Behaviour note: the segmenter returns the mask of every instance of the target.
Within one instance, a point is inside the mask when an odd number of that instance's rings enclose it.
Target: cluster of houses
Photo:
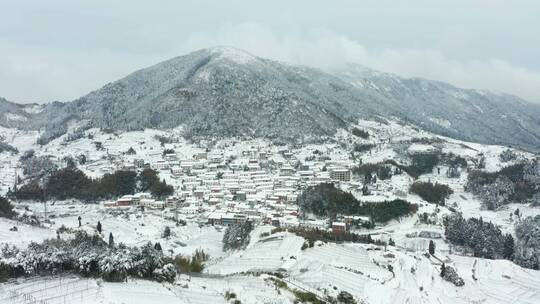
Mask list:
[[[172,208],[176,208],[179,200],[176,196],[172,196],[168,197],[165,201],[159,200],[154,199],[150,193],[137,193],[133,195],[125,195],[121,197],[115,201],[104,202],[103,206],[107,208],[117,207],[122,208],[140,207],[145,208],[155,209]]]
[[[146,193],[124,196],[113,202],[104,203],[105,207],[115,208],[138,207],[153,209],[172,208],[177,213],[189,216],[199,216],[199,221],[212,225],[228,225],[247,221],[262,222],[279,227],[287,227],[304,226],[312,228],[326,229],[330,227],[337,231],[346,226],[332,225],[326,221],[307,221],[299,219],[300,213],[296,203],[297,197],[304,188],[317,184],[334,182],[347,183],[351,181],[351,163],[347,161],[315,160],[302,162],[295,157],[294,153],[286,150],[272,153],[266,150],[253,148],[234,155],[226,155],[222,152],[202,152],[193,154],[191,158],[181,159],[174,152],[162,154],[162,157],[151,162],[138,158],[132,159],[132,166],[136,169],[150,168],[160,172],[160,176],[167,176],[167,182],[175,186],[175,196],[162,200],[156,200]]]

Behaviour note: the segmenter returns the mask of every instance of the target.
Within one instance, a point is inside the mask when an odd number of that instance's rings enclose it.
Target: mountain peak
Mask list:
[[[87,121],[85,127],[93,127],[126,130],[138,130],[146,128],[175,128],[181,125],[187,138],[206,138],[239,136],[262,137],[283,142],[321,141],[360,118],[376,117],[397,117],[432,132],[469,141],[514,145],[540,151],[540,121],[540,107],[509,96],[498,96],[459,89],[433,81],[402,78],[354,65],[344,71],[326,72],[316,69],[285,64],[255,56],[243,50],[225,45],[199,50],[183,56],[179,56],[131,74],[71,103],[49,105],[37,114],[0,101],[0,112],[32,117],[23,123],[0,116],[0,125],[45,129],[41,142],[46,142],[65,133],[69,122],[74,119]]]
[[[230,61],[241,64],[246,64],[257,60],[259,58],[244,50],[233,47],[227,46],[216,46],[211,48],[207,49],[210,53],[215,59],[222,59]]]

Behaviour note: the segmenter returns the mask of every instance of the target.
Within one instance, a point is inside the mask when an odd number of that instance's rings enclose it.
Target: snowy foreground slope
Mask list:
[[[284,236],[281,244],[273,248],[272,256],[268,257],[259,251],[269,248],[264,242],[255,244],[246,251],[245,257],[226,259],[211,267],[208,272],[199,276],[180,276],[174,284],[135,280],[124,283],[112,283],[68,276],[23,280],[16,283],[3,284],[0,288],[5,303],[17,303],[26,294],[38,299],[43,298],[49,303],[97,303],[226,303],[222,295],[233,291],[243,303],[292,303],[294,298],[286,292],[278,293],[264,275],[258,276],[233,274],[216,276],[210,273],[226,270],[243,272],[249,269],[276,269],[279,264],[288,268],[290,276],[282,280],[291,286],[323,295],[319,290],[335,288],[346,291],[368,303],[538,303],[540,276],[537,271],[523,269],[507,261],[494,261],[449,255],[445,257],[449,265],[453,265],[465,279],[465,286],[457,287],[439,278],[439,262],[417,254],[391,249],[384,251],[369,250],[363,246],[341,245],[321,245],[300,254],[300,245],[290,249],[296,236]],[[393,265],[395,276],[374,263]],[[296,259],[292,264],[287,261],[292,249],[297,251]],[[258,253],[261,264],[253,264],[253,255]],[[285,261],[271,257],[284,255]]]
[[[19,150],[19,154],[7,152],[0,153],[0,191],[2,195],[12,188],[15,178],[26,179],[19,158],[24,151],[34,149],[36,157],[49,155],[61,167],[64,157],[85,155],[86,162],[77,166],[89,177],[98,178],[141,159],[153,166],[163,164],[163,149],[173,149],[180,166],[202,153],[219,157],[228,167],[215,169],[209,164],[202,169],[192,169],[191,173],[174,174],[174,165],[167,169],[158,169],[160,177],[175,188],[175,195],[186,195],[186,204],[177,209],[166,206],[162,208],[106,207],[111,201],[88,204],[75,200],[39,202],[15,201],[17,212],[39,218],[42,225],[32,225],[19,221],[0,218],[0,243],[25,248],[31,243],[55,238],[70,239],[70,231],[57,233],[60,227],[95,233],[98,220],[102,225],[101,238],[114,234],[115,242],[133,246],[159,242],[166,256],[191,255],[199,249],[211,256],[201,273],[181,273],[172,284],[130,278],[125,282],[117,283],[69,274],[14,279],[0,284],[0,303],[154,303],[231,303],[236,299],[244,303],[295,303],[295,290],[312,293],[319,299],[335,298],[344,290],[361,303],[540,303],[540,271],[523,268],[507,260],[492,260],[474,257],[450,244],[444,237],[443,217],[455,211],[462,212],[465,218],[480,217],[497,225],[505,233],[513,234],[518,219],[509,215],[519,208],[521,218],[540,214],[540,208],[525,204],[512,203],[487,211],[478,197],[464,189],[469,172],[462,170],[460,177],[447,177],[448,166],[443,165],[429,173],[419,176],[417,181],[447,184],[453,191],[444,206],[436,206],[409,192],[409,187],[415,180],[406,174],[397,174],[388,179],[379,179],[371,185],[369,196],[362,193],[363,177],[353,175],[351,181],[336,182],[337,186],[364,202],[378,202],[400,198],[419,205],[417,213],[375,225],[373,229],[354,227],[352,231],[387,243],[391,238],[395,245],[322,242],[317,240],[312,247],[304,248],[305,238],[287,231],[271,231],[275,228],[263,219],[281,211],[281,227],[293,227],[303,223],[295,217],[298,207],[294,202],[276,203],[267,199],[285,192],[292,197],[302,193],[300,170],[290,176],[283,175],[283,169],[298,161],[309,164],[315,179],[327,176],[325,169],[337,164],[346,169],[360,164],[379,163],[389,159],[402,160],[405,154],[438,150],[471,160],[483,156],[486,172],[495,172],[518,161],[536,157],[531,153],[515,150],[515,159],[504,162],[499,157],[508,148],[460,141],[443,137],[394,122],[359,121],[355,126],[370,133],[369,139],[361,139],[341,128],[327,144],[292,146],[278,146],[261,139],[229,139],[191,143],[182,138],[182,129],[152,130],[118,133],[89,129],[82,138],[70,139],[64,135],[43,146],[35,144],[40,132],[1,128],[0,132],[5,142]],[[239,213],[257,210],[261,219],[250,233],[250,240],[244,249],[223,251],[224,226],[207,224],[215,213]],[[276,166],[258,168],[256,177],[245,183],[255,189],[243,203],[229,198],[225,189],[233,180],[230,168],[246,168],[253,163],[249,151],[265,151]],[[200,179],[209,199],[196,200],[187,194],[186,186],[193,175]],[[440,277],[442,263],[455,269],[465,284],[458,287]],[[225,194],[218,203],[209,203],[217,184]],[[373,145],[370,150],[353,152],[356,144]],[[437,246],[433,257],[426,254],[430,240]],[[310,225],[328,224],[323,217],[312,221]],[[426,212],[434,221],[427,223],[419,219]],[[164,227],[170,227],[170,237],[163,237]],[[175,139],[162,145],[159,139],[164,137]],[[186,225],[175,225],[175,216],[184,221]],[[325,158],[311,159],[320,152]],[[131,146],[137,154],[126,154]],[[277,278],[288,287],[275,284]],[[231,292],[237,296],[233,299],[226,299]],[[219,172],[224,173],[220,180],[216,177]],[[83,220],[78,228],[78,216]]]

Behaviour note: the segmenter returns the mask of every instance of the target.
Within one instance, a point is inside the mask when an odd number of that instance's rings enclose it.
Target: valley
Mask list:
[[[172,193],[137,192],[139,184],[129,193],[110,199],[55,198],[51,192],[43,201],[12,196],[11,200],[18,215],[15,219],[0,218],[0,235],[4,246],[16,246],[19,251],[49,239],[70,240],[82,232],[110,242],[110,235],[114,236],[114,245],[105,251],[116,252],[116,246],[139,247],[158,243],[163,260],[194,256],[198,250],[207,254],[199,271],[180,271],[170,283],[127,276],[119,283],[100,278],[76,276],[72,271],[56,274],[57,288],[48,277],[19,278],[0,285],[9,304],[25,297],[43,298],[48,303],[59,303],[74,296],[78,303],[114,303],[128,299],[130,303],[177,300],[188,303],[225,303],[237,300],[243,303],[291,303],[308,295],[325,302],[349,294],[356,303],[508,303],[534,303],[539,299],[540,273],[536,270],[523,268],[497,255],[492,259],[483,258],[469,248],[453,244],[446,238],[445,217],[460,213],[466,218],[480,218],[496,225],[501,232],[516,237],[515,228],[523,219],[540,215],[540,209],[529,202],[506,203],[490,211],[478,196],[466,190],[470,172],[477,170],[494,173],[504,168],[535,159],[535,154],[505,147],[466,142],[437,135],[391,120],[361,120],[348,129],[339,129],[335,137],[323,144],[279,144],[260,138],[212,138],[195,142],[184,138],[182,128],[123,132],[89,128],[81,138],[71,138],[69,132],[45,145],[37,145],[38,132],[2,128],[1,134],[5,142],[20,152],[3,152],[0,173],[3,193],[12,192],[16,180],[19,193],[41,170],[25,167],[21,156],[33,149],[32,158],[44,158],[57,170],[78,170],[93,180],[119,172],[155,172],[161,181],[172,188]],[[317,191],[322,184],[352,196],[336,204],[360,204],[357,211],[348,212],[338,205],[325,204],[335,196],[327,196],[322,202],[327,214],[312,210],[299,199],[304,192]],[[429,202],[411,191],[411,184],[422,183],[447,185],[452,192],[439,203]],[[225,249],[226,232],[243,223],[251,223],[244,242],[237,244],[233,237],[232,249]],[[376,208],[385,202],[391,206],[401,199],[414,208],[386,219],[390,211],[381,211],[385,219],[381,221]],[[443,264],[454,269],[464,282],[464,286],[456,286],[439,275]],[[415,155],[437,155],[437,163],[427,169],[414,167]],[[37,269],[30,265],[24,267],[26,272],[54,275],[59,269]],[[2,263],[22,263],[24,258],[7,254]],[[435,253],[429,254],[430,241],[434,243]]]

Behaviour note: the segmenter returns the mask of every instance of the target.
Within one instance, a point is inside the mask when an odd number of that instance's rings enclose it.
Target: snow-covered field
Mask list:
[[[276,203],[265,199],[285,190],[290,195],[299,195],[301,177],[285,178],[274,168],[258,181],[250,181],[245,185],[255,193],[249,193],[247,202],[238,203],[226,198],[214,205],[195,200],[179,214],[172,209],[106,208],[102,204],[85,204],[76,200],[14,203],[18,212],[36,216],[43,221],[41,226],[33,226],[16,221],[0,218],[0,243],[25,248],[30,243],[58,237],[68,237],[69,233],[56,234],[56,230],[63,227],[95,233],[97,221],[103,225],[101,235],[105,240],[111,232],[116,243],[139,246],[149,242],[159,242],[166,256],[191,255],[198,249],[210,255],[202,274],[181,274],[174,283],[161,283],[130,278],[127,282],[115,283],[72,275],[23,278],[0,284],[0,303],[231,303],[225,297],[225,293],[235,293],[240,303],[294,303],[295,297],[291,290],[309,291],[321,298],[329,295],[335,297],[342,291],[350,293],[359,302],[376,303],[540,303],[540,271],[522,268],[506,260],[490,260],[459,255],[445,240],[441,217],[451,213],[450,208],[430,204],[408,190],[414,180],[406,174],[393,175],[390,179],[377,181],[370,196],[363,196],[359,186],[363,181],[356,177],[350,182],[340,182],[339,186],[361,200],[376,202],[401,198],[420,206],[416,214],[377,225],[374,229],[354,228],[355,233],[372,235],[374,239],[395,242],[395,246],[382,246],[346,243],[342,244],[316,242],[312,248],[301,249],[305,239],[289,232],[270,233],[273,227],[261,221],[251,233],[251,240],[246,249],[224,252],[222,242],[225,226],[207,224],[208,215],[216,212],[257,211],[262,219],[274,213],[287,211],[290,218],[298,210],[294,202]],[[32,149],[39,155],[53,155],[59,162],[66,156],[86,155],[87,162],[78,167],[89,176],[96,178],[139,159],[149,163],[162,161],[162,149],[173,149],[180,160],[193,160],[195,155],[203,152],[214,153],[238,168],[246,167],[252,159],[241,152],[256,150],[268,152],[270,160],[278,166],[298,161],[311,164],[309,169],[321,178],[327,166],[338,165],[349,168],[360,163],[379,163],[389,159],[400,159],[402,152],[425,152],[435,148],[467,158],[485,157],[485,171],[494,172],[510,164],[501,162],[498,156],[507,148],[459,141],[438,136],[392,122],[385,124],[361,120],[357,126],[368,131],[372,137],[361,142],[376,145],[369,152],[361,153],[352,161],[349,149],[355,140],[345,129],[337,133],[335,143],[288,148],[294,157],[288,160],[281,150],[285,148],[260,139],[215,141],[210,148],[203,143],[190,143],[181,138],[181,129],[165,131],[151,130],[111,134],[94,129],[88,131],[92,136],[66,142],[64,135],[45,146],[36,145],[38,132],[26,132],[2,128],[0,133],[7,143],[15,147],[21,152]],[[513,234],[516,218],[509,215],[519,208],[521,217],[540,215],[540,208],[521,204],[508,204],[494,211],[484,209],[479,199],[464,189],[468,174],[464,169],[459,178],[447,178],[448,167],[441,166],[441,171],[422,175],[418,180],[449,185],[453,192],[445,204],[463,213],[464,218],[480,217],[497,225],[505,233]],[[0,153],[0,193],[6,193],[17,177],[25,177],[18,161],[20,154]],[[456,287],[439,276],[442,262],[455,269],[465,282],[464,286]],[[176,194],[186,192],[183,180],[174,176],[170,170],[160,170],[160,178],[174,186]],[[430,240],[436,244],[437,258],[425,256]],[[436,224],[421,223],[418,216],[424,213],[433,215]],[[278,273],[288,288],[277,288],[271,279]],[[176,136],[177,141],[161,145],[157,136]],[[198,177],[203,187],[206,176],[214,178],[217,171],[201,172]],[[325,155],[330,161],[311,160],[314,155]],[[520,158],[532,158],[531,153],[516,151]],[[419,141],[424,138],[442,140],[434,144]],[[162,237],[165,227],[171,228],[171,237]],[[177,225],[173,219],[177,215],[186,225]],[[131,147],[137,151],[134,155],[124,153]],[[94,142],[101,142],[103,149],[97,149]],[[267,179],[274,183],[268,191]],[[420,237],[421,233],[428,233],[431,237]],[[82,226],[77,223],[80,215]]]
[[[330,294],[336,294],[336,290],[344,290],[369,303],[538,303],[540,288],[540,276],[537,271],[524,269],[508,261],[480,259],[449,255],[448,265],[454,266],[465,280],[464,287],[456,287],[440,278],[439,273],[440,263],[417,254],[404,253],[397,250],[379,251],[367,251],[360,247],[345,245],[323,245],[299,255],[290,269],[290,276],[283,279],[289,286],[323,295],[325,290]],[[123,283],[112,283],[69,276],[27,279],[0,285],[0,303],[28,303],[22,299],[44,299],[48,303],[221,303],[227,303],[223,296],[227,292],[234,292],[243,303],[292,303],[293,297],[285,291],[279,293],[264,275],[217,275],[203,274],[199,276],[180,276],[175,284],[163,283],[131,279]],[[236,267],[236,271],[244,271],[251,261],[248,256],[243,266],[239,261],[228,269]],[[386,269],[377,265],[373,262],[392,264],[395,277]],[[288,249],[284,249],[281,254],[289,253]]]

